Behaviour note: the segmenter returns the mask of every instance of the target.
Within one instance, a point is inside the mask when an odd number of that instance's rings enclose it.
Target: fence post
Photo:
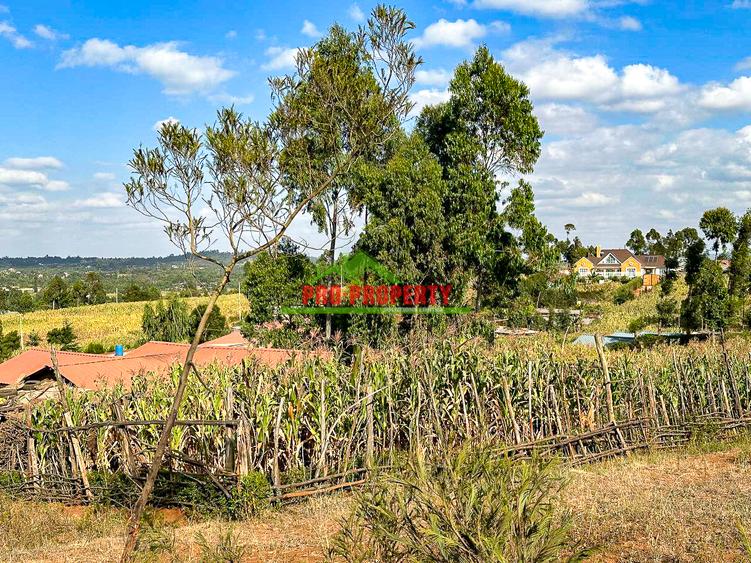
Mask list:
[[[273,481],[277,496],[278,495],[281,482],[279,463],[279,452],[280,430],[282,413],[285,401],[285,397],[281,397],[277,413],[274,431],[274,449],[273,472]]]
[[[237,441],[237,433],[238,427],[235,425],[228,425],[225,430],[225,470],[230,473],[235,473]],[[231,383],[227,388],[225,400],[225,418],[228,420],[234,420],[234,391]]]
[[[78,438],[73,431],[69,430],[68,435],[72,447],[73,457],[78,468],[86,496],[90,501],[94,498],[90,488],[85,462]],[[65,391],[65,387],[61,377],[55,349],[51,347],[51,358],[60,396],[60,401],[63,408],[63,417],[65,425],[69,429],[74,426],[70,412],[70,405]]]
[[[122,429],[118,429],[117,433],[121,444],[123,454],[125,458],[125,463],[126,473],[131,476],[136,476],[137,468],[130,442],[130,436],[126,426],[123,426]],[[119,402],[115,401],[113,404],[113,413],[117,422],[125,422],[124,416],[121,408]]]
[[[612,392],[612,387],[607,360],[605,355],[601,337],[599,334],[595,334],[595,343],[603,374],[606,392],[606,398],[608,413],[608,420],[611,424],[615,422],[615,417]]]

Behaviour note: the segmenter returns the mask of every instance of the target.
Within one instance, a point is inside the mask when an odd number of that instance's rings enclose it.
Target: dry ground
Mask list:
[[[751,530],[751,444],[744,442],[722,447],[717,451],[678,451],[634,456],[569,471],[571,481],[565,492],[563,506],[573,511],[575,520],[574,537],[589,546],[602,546],[592,561],[744,561],[738,524]],[[216,521],[200,523],[188,522],[178,511],[167,511],[156,516],[143,541],[142,559],[156,561],[223,561],[242,552],[242,561],[318,561],[322,559],[328,542],[337,528],[337,521],[347,510],[350,500],[347,494],[320,498],[265,514],[263,518],[232,524]],[[116,561],[119,552],[124,513],[113,510],[94,511],[87,508],[5,501],[0,501],[0,561]]]

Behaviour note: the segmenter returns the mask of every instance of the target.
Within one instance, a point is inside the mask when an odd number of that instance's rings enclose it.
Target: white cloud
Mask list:
[[[33,43],[17,31],[16,28],[11,25],[7,22],[0,22],[0,37],[3,37],[9,41],[17,49],[29,48],[33,46]]]
[[[92,208],[96,209],[109,208],[115,208],[124,207],[125,204],[120,194],[108,192],[105,192],[96,194],[91,197],[77,200],[72,203],[72,207],[79,208]]]
[[[579,56],[555,49],[556,37],[542,40],[535,39],[519,42],[503,52],[503,61],[511,71],[528,85],[534,98],[545,100],[577,100],[598,104],[601,109],[646,113],[654,113],[675,105],[676,98],[688,89],[668,70],[645,64],[634,64],[623,67],[620,72],[609,64],[606,57],[601,54]]]
[[[57,158],[50,156],[41,156],[39,157],[26,158],[20,157],[13,157],[6,159],[4,163],[7,167],[11,168],[28,170],[45,169],[58,169],[63,167],[63,163]]]
[[[631,16],[624,16],[619,19],[619,27],[624,30],[631,31],[638,31],[642,30],[642,25],[640,21],[635,18]]]
[[[476,0],[472,5],[478,8],[499,9],[507,10],[521,14],[545,17],[563,17],[575,15],[582,13],[588,9],[590,3],[586,0]]]
[[[573,137],[543,143],[543,153],[530,180],[535,189],[537,206],[542,221],[554,228],[561,228],[567,221],[578,225],[580,234],[585,242],[622,246],[629,231],[638,226],[643,229],[655,227],[662,232],[695,224],[707,207],[726,206],[737,213],[745,211],[751,202],[751,125],[735,131],[707,128],[661,130],[650,124],[595,127]],[[593,207],[603,211],[592,213]]]
[[[431,88],[432,89],[423,89],[413,92],[410,96],[411,101],[415,104],[413,110],[412,109],[413,114],[418,114],[426,105],[434,105],[442,103],[446,101],[450,98],[450,92],[446,89],[443,90]]]
[[[732,8],[737,9],[751,9],[751,0],[734,0],[731,6]]]
[[[225,38],[228,39],[235,39],[237,36],[237,31],[233,30],[229,30],[225,35]]]
[[[597,192],[585,192],[571,200],[571,205],[575,207],[584,207],[588,208],[593,207],[601,207],[611,205],[618,202],[620,198],[610,196]]]
[[[212,95],[208,96],[208,99],[213,102],[221,104],[240,105],[246,105],[252,103],[254,100],[254,94],[249,94],[245,96],[239,96],[233,95],[226,93],[219,93]]]
[[[57,31],[50,27],[42,24],[37,24],[34,28],[34,33],[41,38],[53,41],[60,39],[67,39],[70,37],[67,35]]]
[[[164,93],[170,95],[185,95],[197,92],[206,93],[211,91],[234,76],[235,72],[224,68],[222,59],[216,57],[192,55],[178,49],[178,43],[174,42],[160,43],[139,47],[131,45],[121,46],[109,40],[94,38],[88,40],[81,46],[63,52],[58,68],[70,68],[82,66],[92,67],[105,66],[123,72],[147,74],[160,81],[164,87]]]
[[[48,191],[64,191],[70,188],[67,182],[58,180],[52,180],[44,173],[37,170],[19,169],[0,167],[0,185],[15,187],[33,187]]]
[[[422,69],[415,72],[415,79],[416,83],[434,86],[442,86],[448,83],[452,79],[452,74],[444,69]]]
[[[301,29],[301,33],[305,35],[314,38],[319,38],[322,34],[318,29],[315,24],[306,19],[303,23],[303,25]]]
[[[488,27],[479,23],[474,19],[462,20],[464,19],[458,19],[452,22],[442,18],[426,27],[421,36],[413,40],[415,47],[420,48],[440,45],[450,47],[460,48],[473,46],[476,41],[486,36],[488,32]],[[501,21],[493,25],[493,29],[502,30],[504,25]]]
[[[93,174],[94,180],[99,181],[106,182],[110,182],[114,181],[116,177],[114,173],[108,172],[97,172]]]
[[[598,125],[598,118],[581,107],[571,105],[555,103],[548,103],[536,106],[534,112],[540,122],[541,126],[547,135],[575,135],[591,131]]]
[[[172,116],[166,118],[158,121],[153,124],[152,128],[155,132],[159,132],[165,124],[179,124],[180,120]]]
[[[293,68],[296,64],[296,59],[298,48],[286,48],[274,46],[266,49],[265,53],[270,59],[260,67],[264,70],[280,70]]]
[[[700,106],[712,110],[724,111],[737,110],[751,110],[751,76],[744,76],[736,79],[726,86],[719,83],[712,83],[708,84],[703,88],[698,102]]]
[[[348,10],[348,14],[351,19],[357,23],[361,23],[365,21],[365,15],[364,13],[357,3],[353,3]]]

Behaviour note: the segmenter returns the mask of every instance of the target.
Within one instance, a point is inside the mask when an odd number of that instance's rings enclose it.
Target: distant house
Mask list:
[[[148,373],[166,375],[174,365],[184,361],[189,344],[151,341],[120,356],[57,351],[58,366],[62,379],[70,385],[85,389],[99,389],[120,384],[130,388],[133,377]],[[284,363],[294,357],[306,355],[301,351],[284,349],[254,348],[238,331],[200,345],[193,360],[195,365],[200,368],[213,363],[236,366],[246,361],[255,362],[273,367]],[[5,387],[21,390],[34,390],[56,381],[49,349],[32,348],[0,364],[0,391]],[[312,353],[321,356],[319,352]]]
[[[595,254],[580,258],[574,265],[573,272],[582,277],[596,275],[606,278],[623,277],[635,278],[650,275],[663,276],[665,268],[665,260],[663,255],[636,255],[627,249],[602,249],[597,245]]]

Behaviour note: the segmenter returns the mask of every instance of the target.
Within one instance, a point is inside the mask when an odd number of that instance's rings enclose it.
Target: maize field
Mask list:
[[[262,472],[278,489],[287,483],[321,478],[380,463],[389,464],[418,440],[451,442],[482,438],[509,445],[584,434],[618,421],[650,420],[655,427],[671,428],[712,415],[741,420],[751,409],[751,344],[738,338],[729,342],[726,350],[711,341],[682,346],[660,346],[644,351],[605,351],[605,367],[594,349],[569,347],[562,350],[545,339],[487,344],[469,341],[461,345],[452,340],[427,341],[414,346],[382,352],[367,351],[350,362],[317,358],[292,362],[274,369],[252,363],[235,370],[214,366],[191,378],[178,418],[186,422],[173,430],[169,463],[173,470],[226,476]],[[96,392],[68,391],[72,421],[88,469],[102,473],[128,471],[134,474],[146,467],[161,430],[157,423],[114,427],[111,421],[158,421],[166,418],[179,371],[176,367],[170,378],[137,380],[130,392],[120,388]],[[75,479],[77,468],[70,469],[70,440],[64,426],[62,402],[52,398],[30,409],[28,421],[35,473]],[[15,467],[28,474],[30,467],[21,454]]]
[[[100,342],[108,349],[112,349],[116,344],[135,345],[143,338],[141,323],[145,302],[127,302],[43,310],[26,313],[21,316],[17,313],[0,315],[0,320],[5,331],[17,330],[22,331],[28,343],[28,334],[35,333],[43,340],[51,329],[59,328],[67,321],[71,324],[80,346],[85,346],[92,342]],[[235,294],[220,295],[217,304],[229,323],[234,324],[239,320],[238,311],[247,312],[248,302],[244,295]],[[199,304],[208,302],[208,298],[185,298],[189,310]]]

